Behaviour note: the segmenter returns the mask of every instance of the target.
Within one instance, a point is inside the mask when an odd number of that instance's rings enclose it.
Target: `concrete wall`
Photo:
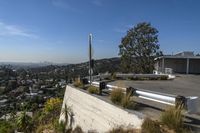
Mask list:
[[[67,85],[63,102],[63,108],[65,104],[66,104],[72,108],[74,115],[74,119],[75,121],[74,126],[78,125],[81,126],[84,131],[95,130],[99,132],[105,132],[112,128],[117,126],[124,125],[125,127],[140,128],[143,121],[142,117],[141,119],[141,114],[137,112],[135,113],[131,113],[124,110],[108,103],[96,97],[81,91],[77,89]],[[65,117],[61,115],[60,120],[64,118]]]

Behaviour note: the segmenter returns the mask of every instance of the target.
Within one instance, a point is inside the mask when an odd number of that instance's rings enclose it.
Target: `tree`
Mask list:
[[[134,27],[128,30],[126,36],[122,38],[121,43],[119,46],[119,55],[121,56],[121,60],[122,70],[124,72],[145,73],[152,73],[152,72],[154,69],[154,58],[158,56],[162,55],[162,53],[159,49],[158,38],[158,32],[156,28],[152,27],[150,23],[143,22],[138,24]]]
[[[26,133],[26,132],[30,132],[31,131],[32,119],[31,117],[27,115],[25,111],[24,111],[20,114],[21,115],[17,117],[16,121],[17,127],[19,131],[22,131]]]

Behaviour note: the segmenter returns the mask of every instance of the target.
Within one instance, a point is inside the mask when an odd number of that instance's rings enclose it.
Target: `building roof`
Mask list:
[[[155,58],[155,60],[162,59],[163,58],[178,59],[200,59],[200,56],[196,56],[195,57],[194,52],[186,51],[182,52],[181,52],[174,55],[166,55]]]

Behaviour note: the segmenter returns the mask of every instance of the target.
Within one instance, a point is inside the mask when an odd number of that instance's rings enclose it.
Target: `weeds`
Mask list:
[[[83,83],[79,81],[76,81],[72,84],[76,87],[84,89],[82,88],[84,88],[84,84]]]
[[[125,129],[122,127],[116,127],[118,128],[114,128],[111,130],[107,132],[110,133],[139,133],[138,130],[130,128],[126,129]]]
[[[99,94],[99,88],[94,86],[89,86],[87,90],[88,90],[89,93],[94,94]]]
[[[183,123],[184,125],[183,121],[183,117],[181,113],[182,109],[181,111],[181,108],[170,108],[170,109],[165,111],[165,112],[162,113],[161,118],[161,122],[167,126],[168,128],[172,129],[177,132],[179,133],[183,132]]]
[[[124,90],[118,88],[113,90],[112,89],[110,97],[112,102],[116,104],[120,105],[124,96],[123,91]]]
[[[159,123],[148,118],[146,118],[143,123],[142,126],[141,133],[162,133],[161,130]]]
[[[123,96],[121,103],[122,107],[130,109],[135,109],[136,105],[136,104],[131,98],[131,93],[128,94]]]
[[[112,90],[110,97],[111,101],[115,104],[120,105],[124,108],[133,109],[136,107],[136,103],[131,99],[131,93],[130,93],[126,95],[124,94],[122,89],[116,89]]]

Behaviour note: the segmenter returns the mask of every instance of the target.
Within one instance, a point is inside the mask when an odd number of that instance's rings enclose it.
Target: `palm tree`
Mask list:
[[[31,130],[30,128],[32,123],[32,118],[31,117],[27,115],[25,111],[24,111],[17,117],[16,121],[17,127],[19,131],[28,132],[32,131]]]

